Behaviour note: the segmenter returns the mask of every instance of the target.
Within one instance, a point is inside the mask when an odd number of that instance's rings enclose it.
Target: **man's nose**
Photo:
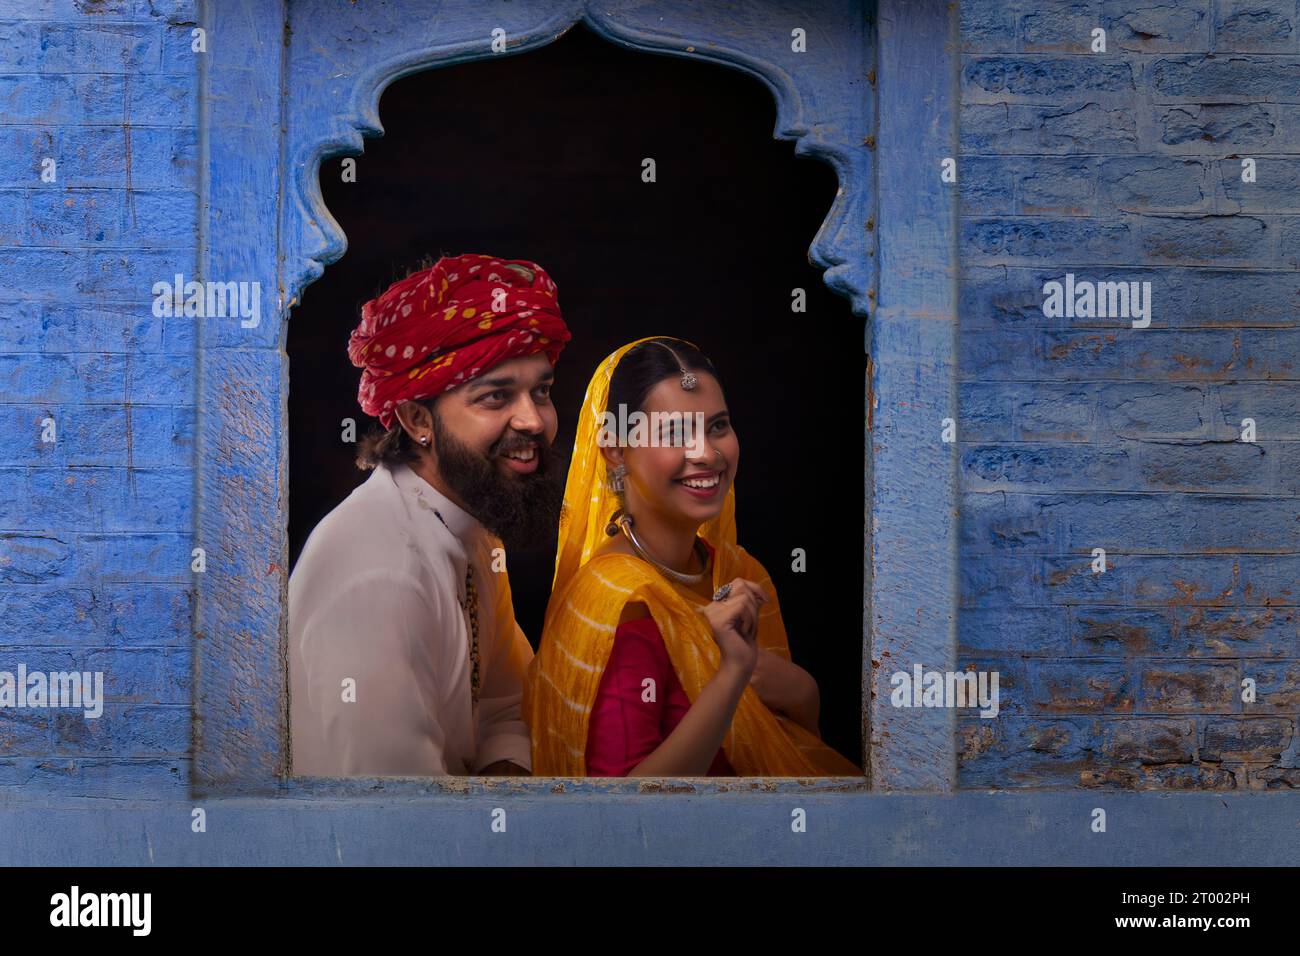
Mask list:
[[[544,424],[536,404],[529,395],[523,395],[512,410],[511,427],[520,432],[534,434],[543,431]]]

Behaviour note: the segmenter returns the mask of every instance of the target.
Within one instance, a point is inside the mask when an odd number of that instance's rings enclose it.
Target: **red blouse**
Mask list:
[[[662,743],[686,713],[691,703],[674,670],[657,625],[650,616],[619,625],[609,660],[604,670],[589,723],[586,757],[587,773],[593,776],[625,776]],[[734,776],[734,771],[720,748],[708,770],[709,776]],[[655,701],[644,701],[642,682],[647,678],[654,679]]]

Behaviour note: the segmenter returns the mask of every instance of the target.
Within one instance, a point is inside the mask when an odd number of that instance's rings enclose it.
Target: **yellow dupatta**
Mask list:
[[[645,602],[663,638],[671,663],[687,696],[693,702],[718,669],[721,654],[706,619],[697,611],[706,601],[688,589],[672,583],[639,558],[615,553],[591,557],[606,536],[604,528],[619,505],[616,495],[607,488],[605,463],[597,443],[600,420],[606,408],[610,378],[624,354],[645,338],[621,347],[603,361],[590,381],[581,409],[560,519],[555,575],[539,648],[528,671],[523,694],[523,715],[531,730],[533,775],[586,776],[585,757],[589,720],[624,604]],[[861,776],[861,770],[794,721],[767,709],[751,686],[744,689],[722,749],[735,772],[742,776]],[[762,566],[736,543],[734,487],[727,492],[722,511],[699,531],[715,550],[712,568],[714,588],[739,576],[756,581],[772,599],[761,609],[757,637],[759,647],[790,659],[788,643],[772,581]]]

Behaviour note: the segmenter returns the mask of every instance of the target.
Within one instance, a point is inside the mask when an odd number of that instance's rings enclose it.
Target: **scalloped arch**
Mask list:
[[[628,0],[574,0],[560,4],[524,0],[503,8],[487,4],[473,11],[443,14],[436,42],[418,39],[393,5],[367,10],[364,20],[339,3],[325,13],[316,5],[290,4],[291,50],[311,49],[313,56],[289,56],[287,100],[296,105],[288,124],[286,149],[292,176],[283,207],[280,287],[288,308],[298,303],[304,289],[347,251],[347,237],[324,203],[319,184],[319,165],[330,156],[361,154],[365,138],[383,134],[377,104],[387,86],[405,76],[458,63],[525,52],[551,43],[580,21],[609,41],[643,52],[686,57],[740,70],[761,80],[776,99],[776,138],[794,141],[796,154],[819,158],[833,166],[839,182],[836,198],[808,250],[809,260],[822,269],[827,287],[850,300],[854,313],[866,317],[875,294],[874,261],[870,230],[872,196],[871,109],[869,24],[862,4],[849,0],[825,4],[815,11],[795,13],[770,0],[751,0],[744,7],[744,22],[718,24],[696,5],[678,2],[649,5]],[[505,54],[492,53],[492,32],[504,30]],[[809,52],[791,49],[795,30],[804,30]]]
[[[195,538],[212,557],[195,584],[194,793],[225,794],[279,793],[291,768],[287,676],[288,311],[311,281],[344,252],[346,240],[319,195],[319,166],[325,156],[361,152],[364,136],[381,133],[377,107],[383,88],[403,75],[490,56],[491,30],[503,30],[508,55],[544,46],[580,21],[606,39],[631,49],[703,60],[746,72],[765,84],[776,100],[776,137],[794,141],[795,152],[831,163],[841,186],[808,252],[831,289],[850,298],[855,312],[870,319],[873,364],[865,398],[886,441],[868,451],[868,528],[886,529],[864,541],[864,639],[873,649],[941,664],[951,658],[954,569],[946,546],[954,470],[928,437],[934,409],[954,407],[951,367],[953,195],[915,161],[916,155],[957,155],[952,88],[957,17],[951,3],[905,0],[873,0],[386,0],[223,0],[199,5],[203,26],[218,41],[201,63],[199,278],[246,281],[271,294],[261,313],[272,321],[196,320]],[[891,713],[864,652],[864,719],[892,730],[870,742],[872,767],[919,786],[946,785],[953,743],[945,726]],[[882,76],[908,76],[907,82],[872,85],[879,56]],[[807,36],[807,53],[791,49],[796,29]]]

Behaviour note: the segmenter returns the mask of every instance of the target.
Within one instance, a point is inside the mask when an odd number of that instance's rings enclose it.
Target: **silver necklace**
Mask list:
[[[651,564],[662,574],[672,580],[687,585],[691,585],[700,583],[710,571],[710,555],[698,535],[694,542],[694,548],[702,563],[703,571],[693,574],[683,573],[666,566],[651,556],[636,536],[632,528],[632,519],[630,515],[622,514],[616,520],[619,527],[639,557]]]

